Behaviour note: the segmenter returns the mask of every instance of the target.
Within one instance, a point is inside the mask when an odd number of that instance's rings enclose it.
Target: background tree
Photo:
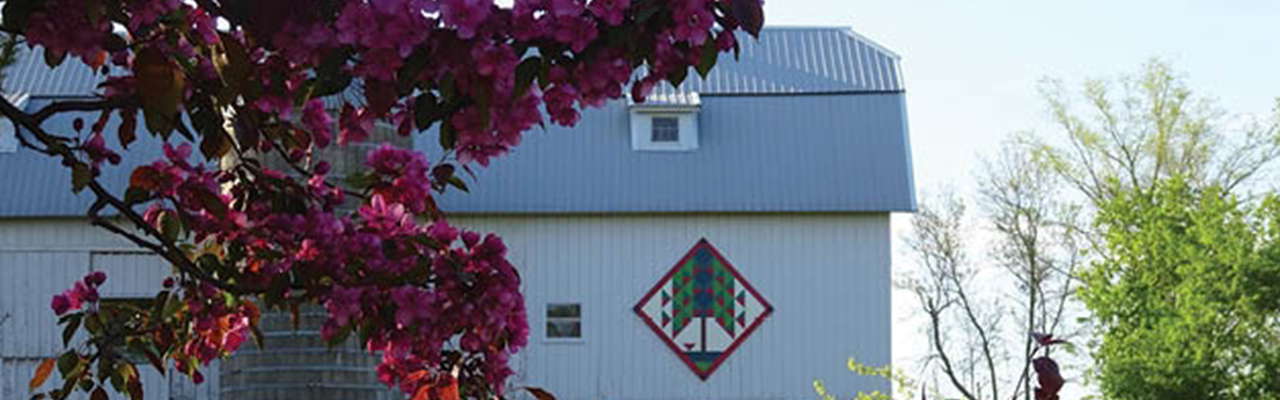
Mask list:
[[[335,344],[352,337],[383,358],[377,369],[379,379],[418,399],[494,398],[510,374],[508,358],[526,344],[528,330],[519,277],[499,237],[454,229],[435,205],[433,194],[465,185],[455,172],[506,153],[530,127],[550,122],[574,126],[582,108],[600,106],[627,91],[639,102],[660,82],[682,83],[692,66],[705,77],[721,53],[737,49],[737,29],[757,35],[763,22],[760,0],[518,0],[508,8],[487,0],[11,0],[4,3],[2,29],[55,67],[70,61],[92,68],[104,79],[94,99],[55,102],[28,112],[0,98],[0,113],[14,124],[22,147],[60,160],[70,171],[73,191],[91,194],[90,221],[167,260],[175,270],[149,306],[98,303],[98,290],[108,279],[97,271],[51,301],[66,329],[67,352],[40,365],[31,384],[37,389],[56,367],[63,378],[62,388],[36,395],[63,399],[77,389],[105,399],[108,386],[139,400],[144,397],[136,368],[125,349],[143,355],[162,372],[168,363],[200,383],[200,366],[233,351],[256,333],[261,306],[290,311],[307,304],[324,305],[329,314],[321,334]],[[432,163],[416,151],[383,146],[369,153],[366,171],[341,184],[330,179],[330,165],[315,156],[321,149],[364,141],[376,123],[390,124],[403,135],[439,127],[440,156]],[[134,170],[125,193],[113,193],[98,179],[137,140],[164,140],[164,158]],[[99,113],[97,120],[56,127],[45,123],[59,113]],[[287,163],[286,171],[271,170],[260,158],[273,153]],[[139,113],[153,139],[138,139]],[[341,207],[349,197],[359,204],[354,213]],[[87,333],[84,343],[70,343],[78,330]],[[329,110],[338,110],[336,136]]]
[[[1271,196],[1256,207],[1240,202],[1215,185],[1199,189],[1177,176],[1158,181],[1146,191],[1124,190],[1103,205],[1096,221],[1106,234],[1107,256],[1099,260],[1087,271],[1081,296],[1093,313],[1101,341],[1095,352],[1102,393],[1113,399],[1280,399],[1280,320],[1280,199]]]
[[[1057,201],[1058,192],[1051,170],[1034,166],[1024,143],[1011,140],[993,161],[988,163],[980,182],[981,190],[978,201],[984,209],[983,221],[990,224],[992,238],[991,257],[972,261],[969,256],[975,246],[974,231],[966,225],[964,202],[954,195],[943,195],[937,203],[923,202],[913,221],[913,231],[906,241],[924,268],[906,279],[905,286],[915,294],[928,321],[927,328],[931,347],[930,360],[934,361],[952,389],[966,399],[1014,399],[1035,397],[1035,359],[1051,352],[1029,332],[1057,332],[1059,337],[1071,337],[1066,308],[1074,286],[1073,272],[1080,262],[1077,233],[1073,228],[1074,209]]]
[[[1266,166],[1280,156],[1280,109],[1268,117],[1233,118],[1208,99],[1194,94],[1179,74],[1168,64],[1158,59],[1146,63],[1139,74],[1123,76],[1115,80],[1090,80],[1085,82],[1080,95],[1084,110],[1076,110],[1073,98],[1060,81],[1047,80],[1041,88],[1053,120],[1061,129],[1060,135],[1049,139],[1039,137],[1037,155],[1094,206],[1126,190],[1148,191],[1162,179],[1179,176],[1195,187],[1218,186],[1229,194],[1265,170]]]
[[[1036,138],[1036,156],[1079,195],[1089,241],[1091,245],[1081,296],[1094,316],[1096,376],[1106,397],[1121,399],[1162,398],[1265,398],[1276,394],[1274,382],[1257,377],[1258,371],[1275,370],[1273,347],[1251,339],[1275,336],[1275,316],[1256,303],[1255,297],[1274,293],[1280,285],[1256,259],[1275,245],[1265,226],[1273,219],[1249,192],[1275,190],[1267,170],[1280,155],[1280,107],[1271,116],[1231,116],[1204,97],[1197,96],[1168,64],[1155,60],[1146,64],[1140,74],[1110,81],[1090,80],[1082,88],[1083,110],[1074,109],[1072,97],[1058,82],[1047,82],[1044,93],[1055,122],[1062,128],[1057,139]],[[1251,323],[1252,318],[1271,318],[1271,323]]]

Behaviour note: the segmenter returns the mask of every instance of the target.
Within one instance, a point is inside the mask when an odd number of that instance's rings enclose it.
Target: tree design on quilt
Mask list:
[[[687,365],[701,379],[707,379],[772,311],[772,307],[706,239],[702,239],[635,305],[635,311],[646,323]]]

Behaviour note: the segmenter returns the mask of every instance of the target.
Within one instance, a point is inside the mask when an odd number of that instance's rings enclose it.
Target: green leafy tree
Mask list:
[[[1039,140],[1036,155],[1095,205],[1125,190],[1147,190],[1161,180],[1178,175],[1195,187],[1218,185],[1225,192],[1236,192],[1243,184],[1264,176],[1267,165],[1280,156],[1280,107],[1268,116],[1233,116],[1216,105],[1211,99],[1192,92],[1182,75],[1166,62],[1156,59],[1145,64],[1139,73],[1112,80],[1087,80],[1076,97],[1060,81],[1048,80],[1041,88],[1053,120],[1063,133],[1061,141]]]
[[[1176,176],[1157,181],[1146,190],[1126,190],[1101,203],[1095,223],[1105,235],[1105,255],[1083,274],[1082,299],[1093,314],[1101,341],[1095,352],[1101,390],[1108,399],[1280,399],[1280,297],[1280,199],[1272,196],[1254,206],[1240,201],[1216,184],[1197,189],[1191,180]]]

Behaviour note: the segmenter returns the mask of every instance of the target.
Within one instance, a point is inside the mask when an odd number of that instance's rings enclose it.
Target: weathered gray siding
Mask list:
[[[551,389],[561,400],[674,399],[691,400],[812,399],[814,379],[822,379],[843,399],[860,390],[888,390],[883,382],[853,376],[845,367],[850,356],[874,366],[890,363],[890,239],[888,214],[873,214],[760,214],[592,216],[498,216],[457,218],[456,224],[500,233],[509,246],[511,260],[520,268],[531,323],[531,345],[517,362],[521,383]],[[707,381],[700,381],[632,311],[632,307],[700,238],[707,238],[774,307],[774,312]],[[582,302],[584,340],[578,343],[553,343],[545,340],[545,308],[547,302]]]
[[[45,358],[54,357],[64,351],[61,341],[61,330],[49,305],[52,296],[65,290],[93,269],[108,272],[108,282],[102,289],[101,295],[111,298],[153,297],[169,268],[154,257],[141,253],[128,243],[77,219],[0,220],[0,348],[0,399],[18,399],[28,397],[28,383],[36,366]],[[148,366],[139,366],[148,399],[185,399],[200,400],[217,398],[218,378],[217,373],[208,373],[206,384],[196,388],[179,375],[162,376]],[[52,389],[56,379],[51,379],[43,390]]]

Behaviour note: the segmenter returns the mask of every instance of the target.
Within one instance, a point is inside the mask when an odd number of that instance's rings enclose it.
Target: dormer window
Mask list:
[[[652,118],[651,133],[651,142],[679,142],[679,121],[678,117],[662,116]]]
[[[650,96],[645,103],[631,103],[630,108],[633,151],[690,151],[698,148],[698,115],[700,108],[699,95],[695,94],[668,94]]]

